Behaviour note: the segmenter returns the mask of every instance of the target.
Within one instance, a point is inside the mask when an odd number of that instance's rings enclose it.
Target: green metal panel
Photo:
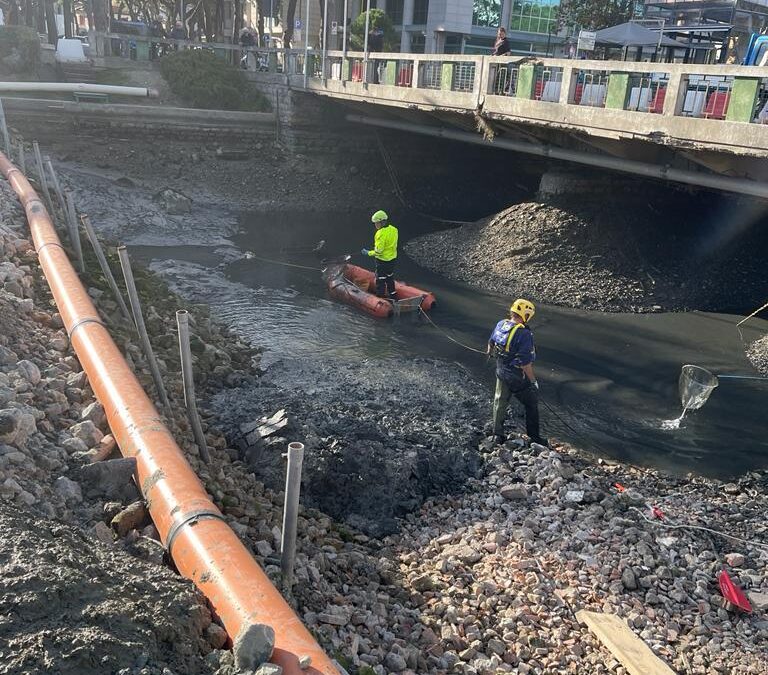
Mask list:
[[[396,81],[396,73],[397,61],[387,61],[382,84],[394,86]]]
[[[608,83],[606,92],[605,107],[608,109],[615,109],[624,110],[629,91],[629,73],[621,72],[611,72]]]
[[[347,57],[342,60],[342,81],[350,81],[350,61]]]
[[[442,63],[441,80],[441,90],[451,91],[453,82],[454,63]]]
[[[136,40],[136,60],[150,60],[150,43],[147,41],[140,41]]]
[[[269,52],[268,57],[268,72],[273,73],[277,72],[278,68],[278,61],[276,52]]]
[[[519,67],[516,94],[517,98],[532,99],[534,94],[535,78],[535,67],[531,64],[524,64]]]
[[[726,120],[740,122],[751,122],[754,114],[758,96],[760,83],[760,79],[752,77],[737,77],[734,79],[726,116]]]

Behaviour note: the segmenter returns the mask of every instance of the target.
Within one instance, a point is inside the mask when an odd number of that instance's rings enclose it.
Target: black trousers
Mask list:
[[[396,263],[396,259],[389,261],[376,260],[376,267],[375,271],[376,281],[376,292],[379,297],[395,300],[396,296],[394,274]]]
[[[525,412],[526,434],[533,440],[537,441],[540,437],[540,424],[538,404],[538,390],[527,381],[522,389],[517,389],[517,382],[513,387],[509,383],[497,377],[493,411],[494,434],[503,434],[503,425],[507,409],[511,396],[513,396],[524,406]]]

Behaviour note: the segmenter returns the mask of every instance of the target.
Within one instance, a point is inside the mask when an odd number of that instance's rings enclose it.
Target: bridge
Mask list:
[[[488,144],[518,152],[647,177],[768,199],[768,67],[578,60],[504,56],[500,57],[453,54],[418,54],[250,48],[108,34],[102,37],[101,45],[122,44],[118,52],[149,60],[161,48],[210,48],[235,64],[246,51],[250,79],[263,85],[280,86],[333,100],[344,106],[342,112],[350,122],[478,144]]]

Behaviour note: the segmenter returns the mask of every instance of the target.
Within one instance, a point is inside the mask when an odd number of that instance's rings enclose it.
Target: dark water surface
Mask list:
[[[532,325],[536,336],[538,359],[536,364],[542,399],[542,432],[607,456],[678,473],[692,472],[723,478],[768,466],[768,441],[764,420],[768,391],[768,382],[723,380],[703,409],[688,414],[678,430],[661,429],[663,421],[677,417],[681,412],[677,381],[682,364],[693,363],[720,374],[756,375],[744,354],[745,345],[768,331],[768,321],[752,319],[740,332],[735,325],[742,317],[698,312],[661,314],[601,314],[540,305]],[[494,374],[485,357],[454,344],[424,321],[410,315],[393,321],[378,320],[328,299],[317,271],[243,258],[244,253],[316,269],[320,262],[310,249],[323,238],[327,255],[358,252],[373,241],[368,209],[340,214],[273,213],[248,215],[230,247],[132,247],[132,254],[164,273],[180,292],[211,304],[213,312],[253,343],[265,348],[264,365],[283,357],[344,359],[372,368],[381,357],[429,356],[463,364],[489,387],[489,416]],[[432,313],[433,320],[456,340],[482,350],[494,323],[504,316],[512,298],[482,292],[424,270],[401,253],[397,277],[436,293],[439,303]],[[412,218],[395,219],[403,239],[442,227],[435,223]],[[352,262],[370,266],[359,254]]]

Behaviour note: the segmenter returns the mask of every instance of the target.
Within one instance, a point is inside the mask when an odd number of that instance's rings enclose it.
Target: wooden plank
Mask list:
[[[627,625],[625,621],[616,615],[592,612],[580,609],[576,614],[576,618],[587,625],[591,630],[628,671],[632,675],[675,675],[675,672],[653,653],[646,643],[641,640]]]

